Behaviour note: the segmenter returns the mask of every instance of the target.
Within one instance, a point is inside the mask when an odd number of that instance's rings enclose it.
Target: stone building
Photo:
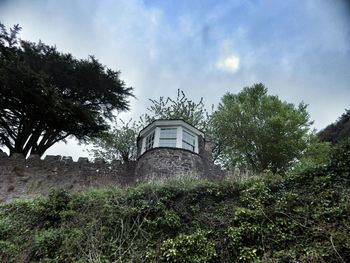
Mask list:
[[[188,123],[182,120],[156,120],[140,131],[137,144],[138,152],[138,161],[135,173],[136,180],[151,180],[157,178],[166,178],[179,175],[201,177],[212,179],[222,176],[222,172],[220,168],[212,164],[210,142],[206,141],[204,133]]]

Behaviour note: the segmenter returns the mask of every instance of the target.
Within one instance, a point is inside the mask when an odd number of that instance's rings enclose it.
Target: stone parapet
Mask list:
[[[80,191],[95,187],[105,187],[127,185],[133,184],[135,181],[134,174],[135,176],[136,161],[131,161],[127,163],[123,163],[119,161],[115,161],[111,163],[106,163],[100,159],[91,162],[86,158],[79,158],[77,162],[73,161],[72,157],[66,156],[47,156],[42,160],[37,156],[33,155],[26,159],[21,154],[15,154],[10,157],[0,152],[0,200],[7,201],[20,197],[30,197],[42,194],[47,194],[52,188],[61,188],[74,191]]]
[[[211,154],[203,137],[199,137],[199,154],[180,148],[152,148],[139,157],[138,161],[131,161],[123,164],[120,160],[115,160],[108,164],[104,160],[100,159],[90,162],[88,158],[80,157],[76,163],[70,156],[50,155],[46,156],[42,161],[38,155],[33,155],[26,159],[20,154],[14,154],[9,157],[6,153],[0,151],[0,201],[9,201],[15,198],[23,197],[27,198],[39,195],[46,195],[54,188],[59,188],[72,191],[82,191],[90,188],[107,187],[130,185],[143,181],[168,178],[178,176],[187,176],[217,180],[223,178],[224,172],[217,166],[212,163]]]

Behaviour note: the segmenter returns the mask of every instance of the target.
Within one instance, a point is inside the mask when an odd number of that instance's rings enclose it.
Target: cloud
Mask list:
[[[137,100],[132,100],[130,112],[121,116],[136,118],[147,110],[148,98],[157,98],[161,96],[175,96],[178,88],[184,90],[186,94],[194,100],[199,100],[202,96],[207,105],[217,105],[222,95],[228,91],[236,94],[245,86],[249,86],[256,82],[264,82],[271,93],[277,95],[282,99],[296,104],[303,100],[310,105],[309,110],[317,128],[321,128],[334,121],[349,106],[350,60],[350,33],[348,9],[334,1],[307,0],[300,3],[293,0],[273,1],[180,0],[176,1],[144,0],[86,0],[82,1],[76,0],[18,0],[0,1],[0,12],[1,22],[8,26],[18,23],[23,27],[20,37],[34,41],[41,39],[45,43],[57,46],[58,50],[71,53],[76,57],[85,58],[90,54],[96,56],[100,62],[115,70],[121,70],[121,77],[127,85],[134,87]],[[60,152],[53,149],[51,154]],[[67,145],[67,153],[72,150]]]
[[[234,73],[238,71],[240,67],[240,57],[236,55],[228,55],[230,56],[223,57],[218,60],[217,64],[216,64],[218,69],[224,71],[232,73]]]

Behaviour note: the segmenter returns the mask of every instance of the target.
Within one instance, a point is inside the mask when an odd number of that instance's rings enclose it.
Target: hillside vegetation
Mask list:
[[[349,262],[350,252],[350,143],[344,143],[335,147],[328,161],[318,165],[306,165],[296,168],[283,177],[269,174],[244,180],[231,176],[220,182],[213,182],[191,179],[178,179],[166,182],[150,183],[124,189],[108,189],[72,194],[62,191],[53,191],[48,198],[40,198],[33,200],[21,200],[0,206],[0,262],[7,262]]]
[[[350,110],[346,110],[335,122],[329,125],[318,133],[318,137],[319,137],[321,141],[327,141],[333,143],[337,143],[337,142],[345,139],[350,137]]]

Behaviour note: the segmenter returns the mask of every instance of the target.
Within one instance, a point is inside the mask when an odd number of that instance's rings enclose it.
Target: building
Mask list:
[[[138,141],[139,156],[140,155],[153,148],[164,147],[183,149],[199,154],[199,149],[198,145],[199,137],[204,138],[204,133],[188,123],[182,120],[156,120],[140,131]]]
[[[204,133],[185,121],[180,119],[176,120],[156,120],[140,131],[137,143],[138,147],[138,161],[135,173],[137,180],[151,180],[157,178],[167,178],[175,176],[183,176],[206,177],[211,179],[222,175],[221,169],[212,163],[210,142],[206,141]]]

